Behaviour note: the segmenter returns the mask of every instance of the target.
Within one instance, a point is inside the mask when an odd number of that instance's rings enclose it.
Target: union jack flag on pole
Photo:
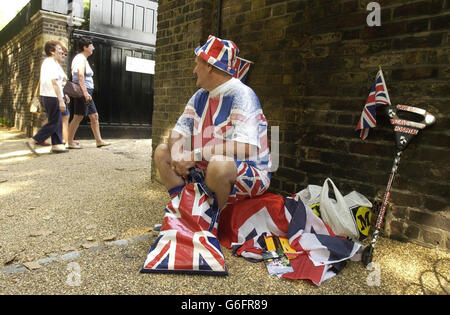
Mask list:
[[[369,133],[369,128],[373,128],[376,127],[376,108],[380,106],[387,105],[391,105],[390,99],[381,68],[378,72],[374,83],[371,89],[359,121],[356,128],[357,131],[360,130],[360,135],[361,139],[365,140]]]

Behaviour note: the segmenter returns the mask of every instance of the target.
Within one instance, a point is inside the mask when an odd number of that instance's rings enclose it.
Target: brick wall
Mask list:
[[[385,190],[395,151],[395,142],[392,129],[382,109],[378,111],[378,127],[371,131],[367,141],[361,141],[354,130],[379,65],[382,66],[392,102],[425,108],[437,115],[437,124],[423,131],[404,152],[398,174],[393,186],[390,209],[387,214],[384,234],[395,239],[407,240],[431,247],[450,248],[449,183],[449,119],[450,85],[449,34],[450,0],[411,1],[397,0],[380,0],[382,26],[369,28],[366,23],[368,0],[252,0],[222,0],[221,37],[235,41],[241,50],[240,56],[255,62],[247,82],[258,94],[270,125],[280,127],[280,165],[272,180],[271,191],[285,195],[299,191],[309,184],[321,185],[326,177],[331,177],[343,193],[358,190],[373,201],[379,201]],[[192,73],[193,48],[217,30],[217,1],[167,1],[160,1],[155,86],[154,147],[165,139],[188,99],[195,89]]]
[[[187,101],[187,97],[196,91],[194,77],[192,72],[194,64],[193,51],[208,35],[212,20],[202,18],[212,14],[213,5],[211,1],[166,1],[159,1],[158,8],[158,20],[156,64],[154,82],[154,105],[155,103],[152,121],[152,136],[154,148],[162,142],[167,142],[170,131]],[[155,168],[152,168],[154,176]]]
[[[43,11],[38,11],[33,16],[29,17],[25,24],[18,33],[0,47],[0,116],[6,121],[17,129],[26,132],[28,136],[31,136],[37,131],[41,124],[42,118],[29,112],[29,105],[39,80],[40,65],[45,56],[44,49],[45,42],[49,40],[58,40],[67,47],[68,43],[66,17],[62,15]]]

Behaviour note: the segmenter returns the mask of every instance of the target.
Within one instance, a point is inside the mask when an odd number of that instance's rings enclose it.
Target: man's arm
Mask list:
[[[202,156],[205,160],[209,161],[212,156],[223,156],[226,158],[237,158],[240,160],[246,160],[255,158],[257,154],[257,146],[246,143],[230,140],[226,140],[221,144],[207,146],[207,145],[202,148]]]

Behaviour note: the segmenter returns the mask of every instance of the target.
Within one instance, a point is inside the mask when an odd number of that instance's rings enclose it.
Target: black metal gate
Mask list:
[[[117,1],[105,0],[91,1],[90,31],[80,30],[74,30],[72,34],[71,49],[68,60],[69,66],[76,53],[78,38],[87,37],[93,41],[95,48],[93,55],[88,59],[94,73],[94,100],[99,114],[101,131],[104,138],[117,137],[150,138],[153,108],[154,89],[153,84],[154,72],[151,65],[154,69],[156,33],[156,10],[157,4],[154,0],[150,1],[136,0]],[[92,138],[88,118],[82,122],[76,138]]]
[[[131,41],[118,40],[110,36],[83,31],[75,31],[73,45],[77,48],[77,39],[81,37],[88,37],[94,42],[95,50],[93,55],[89,58],[89,62],[94,72],[94,82],[95,86],[94,97],[102,123],[106,123],[116,125],[151,125],[151,121],[153,108],[153,75],[150,74],[127,71],[126,67],[127,63],[127,57],[131,57],[146,60],[154,60],[155,47],[144,46]],[[74,56],[77,52],[74,52],[70,55]]]
[[[131,57],[140,60],[154,60],[155,48],[130,41],[116,39],[112,36],[77,30],[73,34],[73,48],[69,57],[69,62],[75,56],[78,39],[82,37],[88,37],[93,41],[95,49],[93,55],[89,58],[89,62],[94,72],[94,98],[100,119],[102,136],[107,137],[151,137],[151,124],[152,120],[154,91],[152,74],[127,71],[127,58]],[[81,126],[77,136],[91,138],[92,134],[89,129]],[[89,120],[85,119],[81,125],[89,125]]]

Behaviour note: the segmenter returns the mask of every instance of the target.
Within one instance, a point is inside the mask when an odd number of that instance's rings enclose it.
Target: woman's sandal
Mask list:
[[[103,142],[99,144],[97,144],[97,148],[101,148],[102,147],[111,145],[112,144],[107,142]]]

